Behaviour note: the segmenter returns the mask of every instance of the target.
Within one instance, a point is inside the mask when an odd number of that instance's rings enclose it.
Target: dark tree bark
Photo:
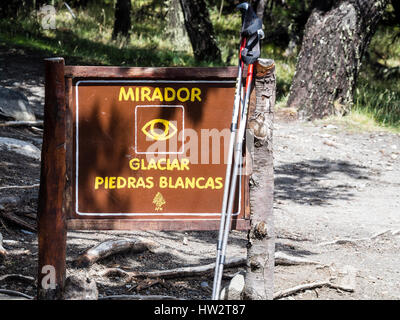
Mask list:
[[[14,17],[19,13],[24,13],[29,14],[29,11],[36,8],[37,10],[41,6],[48,3],[48,1],[42,0],[33,1],[17,0],[13,0],[15,1],[2,1],[0,4],[0,17],[3,18],[10,18]]]
[[[254,2],[255,10],[255,11],[258,17],[263,21],[263,17],[265,9],[267,2],[267,0],[258,0]]]
[[[196,61],[210,61],[221,62],[221,53],[217,45],[212,24],[210,20],[209,14],[204,0],[180,0],[183,10],[186,29],[188,33]]]
[[[180,0],[168,0],[167,5],[168,7],[168,11],[166,15],[166,28],[165,32],[175,51],[183,51],[187,50],[188,46],[190,47],[190,41],[185,26],[184,16],[180,2]]]
[[[291,87],[288,102],[288,107],[298,108],[300,118],[309,119],[321,118],[335,114],[344,115],[351,107],[353,99],[353,94],[361,64],[361,60],[386,6],[389,0],[334,0],[322,3],[314,9],[307,22],[294,77]]]
[[[251,109],[248,126],[255,139],[252,179],[254,183],[250,190],[251,228],[248,234],[247,255],[247,261],[243,299],[258,300],[273,299],[274,290],[275,240],[273,210],[274,176],[272,139],[274,110],[276,91],[275,65],[273,60],[265,59],[259,59],[256,65],[255,90],[255,108],[253,108],[254,102],[250,105]]]
[[[395,16],[397,18],[398,26],[400,23],[400,1],[398,0],[391,0],[391,3],[393,7]]]
[[[115,9],[115,14],[114,27],[112,37],[114,39],[120,34],[124,36],[129,36],[129,32],[131,28],[131,1],[129,0],[117,0],[116,6]]]

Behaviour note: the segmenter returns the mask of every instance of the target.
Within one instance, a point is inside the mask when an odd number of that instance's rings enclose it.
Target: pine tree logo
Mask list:
[[[160,192],[158,192],[153,199],[153,205],[154,203],[156,207],[155,208],[156,211],[162,211],[163,209],[162,207],[166,202],[164,198]]]

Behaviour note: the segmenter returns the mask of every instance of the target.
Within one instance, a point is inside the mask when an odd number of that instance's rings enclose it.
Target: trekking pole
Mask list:
[[[223,272],[225,261],[225,257],[228,238],[233,210],[234,200],[236,189],[238,171],[241,164],[242,151],[242,147],[247,115],[248,101],[250,94],[251,88],[251,84],[253,73],[253,64],[248,66],[248,71],[246,81],[246,93],[243,107],[243,111],[242,116],[240,120],[239,129],[236,139],[235,144],[235,153],[234,164],[233,168],[232,179],[229,190],[229,202],[224,225],[223,238],[221,246],[221,251],[218,266],[215,267],[218,268],[217,277],[215,284],[215,294],[221,291],[220,290]]]
[[[227,164],[225,178],[224,190],[219,231],[218,241],[217,246],[217,254],[215,271],[214,275],[213,290],[212,299],[216,298],[215,297],[215,292],[216,280],[218,277],[218,267],[220,260],[222,245],[225,222],[229,191],[229,183],[231,179],[232,163],[234,142],[235,140],[237,128],[239,113],[239,109],[241,101],[241,97],[242,77],[244,64],[241,60],[240,56],[246,42],[246,38],[242,38],[240,47],[239,56],[239,62],[238,73],[236,83],[235,95],[230,132],[231,130],[230,137],[229,146],[227,158]]]
[[[251,89],[251,85],[253,77],[253,64],[258,58],[260,54],[259,45],[259,41],[264,35],[261,28],[263,23],[257,17],[254,12],[247,3],[241,3],[238,7],[242,12],[243,24],[241,33],[243,37],[250,36],[246,43],[246,47],[240,50],[240,58],[242,62],[248,64],[248,70],[246,79],[245,96],[240,117],[239,129],[236,133],[236,139],[233,147],[233,143],[229,145],[230,149],[228,154],[232,157],[231,149],[235,151],[233,166],[232,181],[230,181],[232,165],[229,166],[229,174],[227,170],[224,193],[223,206],[222,210],[218,245],[217,250],[217,257],[215,269],[213,289],[212,299],[217,300],[219,296],[225,260],[225,256],[234,203],[234,199],[236,191],[237,177],[239,168],[241,163],[242,149],[246,124],[248,105]],[[228,208],[226,211],[226,203],[227,199],[226,194],[229,188]]]

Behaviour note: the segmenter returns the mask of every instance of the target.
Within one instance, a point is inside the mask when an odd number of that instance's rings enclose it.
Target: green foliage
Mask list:
[[[395,36],[399,31],[400,28],[386,25],[379,28],[371,41],[360,75],[354,98],[354,110],[364,114],[372,118],[378,123],[386,127],[400,128],[400,37]]]
[[[214,63],[196,63],[190,47],[185,51],[176,51],[166,37],[166,22],[165,18],[167,10],[165,0],[132,0],[132,31],[129,39],[121,37],[112,41],[112,33],[114,21],[114,0],[93,1],[77,0],[69,2],[76,15],[76,19],[72,18],[62,1],[55,1],[57,12],[55,30],[44,30],[41,26],[39,18],[34,10],[24,9],[12,17],[0,19],[0,42],[13,46],[22,46],[44,51],[51,55],[65,56],[67,64],[146,66],[214,66]],[[385,126],[392,127],[400,127],[400,35],[400,26],[394,26],[393,9],[389,6],[387,17],[373,38],[364,62],[355,94],[353,114],[362,114]],[[311,0],[303,1],[290,0],[286,1],[267,1],[267,9],[264,16],[264,23],[266,38],[262,43],[262,57],[272,58],[276,61],[277,81],[277,106],[285,106],[288,96],[291,83],[295,70],[296,58],[287,56],[285,52],[289,39],[294,37],[298,44],[305,23],[311,8]],[[236,65],[241,21],[240,13],[236,11],[233,2],[225,1],[221,14],[220,9],[221,1],[208,1],[210,16],[216,35],[217,41],[222,53],[223,65]]]
[[[65,7],[61,7],[57,12],[55,30],[43,30],[40,24],[40,20],[34,11],[28,16],[22,15],[7,19],[0,20],[0,40],[11,45],[18,45],[46,51],[52,55],[61,55],[66,57],[66,63],[81,63],[93,65],[159,66],[179,66],[194,65],[195,61],[190,52],[175,52],[166,40],[163,31],[165,26],[163,17],[162,6],[156,7],[150,14],[144,15],[141,9],[146,5],[151,6],[153,1],[133,1],[132,13],[132,34],[129,40],[125,38],[111,39],[114,20],[114,11],[112,2],[108,5],[95,2],[91,2],[83,8],[75,8],[76,19],[73,19]]]
[[[267,1],[268,10],[265,11],[263,24],[267,27],[265,28],[266,42],[273,43],[281,49],[286,49],[290,39],[298,44],[300,44],[303,35],[304,27],[311,12],[315,1],[309,0],[304,0],[300,1],[296,0],[276,1]]]
[[[397,85],[393,87],[387,87],[387,83],[383,82],[367,82],[363,79],[359,84],[356,90],[353,109],[358,112],[366,114],[382,125],[388,127],[400,127],[400,81],[397,81]]]
[[[93,65],[159,66],[215,66],[215,63],[199,63],[194,60],[191,47],[184,51],[176,51],[166,36],[166,23],[165,18],[167,9],[163,0],[138,0],[132,2],[132,31],[129,39],[122,37],[112,41],[112,33],[114,21],[114,12],[113,1],[77,1],[76,5],[82,5],[73,8],[77,19],[73,19],[64,5],[56,1],[57,13],[55,30],[44,30],[41,26],[41,21],[34,10],[27,16],[26,11],[11,18],[4,18],[0,20],[0,40],[11,45],[18,45],[46,51],[50,54],[63,55],[68,63],[81,63]],[[237,61],[237,53],[239,38],[240,22],[240,14],[235,11],[220,18],[217,8],[210,8],[210,15],[216,31],[216,36],[222,53],[223,61],[222,65],[235,65]]]

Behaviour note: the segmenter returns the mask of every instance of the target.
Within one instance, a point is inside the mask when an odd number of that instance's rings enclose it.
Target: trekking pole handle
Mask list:
[[[239,53],[239,60],[241,65],[243,66],[242,57],[242,52],[245,48],[246,44],[246,38],[243,37],[241,41],[241,43]]]
[[[265,38],[265,34],[263,30],[262,29],[258,29],[260,30],[257,30],[257,32],[259,40],[261,40]]]

